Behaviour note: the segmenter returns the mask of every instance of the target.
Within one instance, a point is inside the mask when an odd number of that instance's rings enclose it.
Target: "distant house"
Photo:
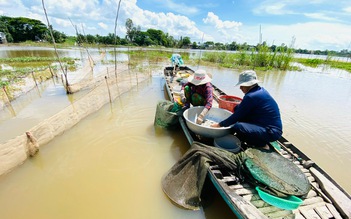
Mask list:
[[[1,32],[0,33],[0,44],[7,43],[6,37],[5,33]]]

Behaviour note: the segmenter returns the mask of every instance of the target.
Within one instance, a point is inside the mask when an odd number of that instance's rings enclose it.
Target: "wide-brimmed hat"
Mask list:
[[[257,78],[256,72],[252,70],[248,70],[241,73],[240,72],[239,78],[239,82],[234,86],[251,86],[260,82]]]
[[[188,82],[189,82],[195,85],[200,85],[205,84],[209,82],[211,82],[211,78],[207,75],[205,70],[199,69],[200,70],[196,70],[193,74],[188,77]]]

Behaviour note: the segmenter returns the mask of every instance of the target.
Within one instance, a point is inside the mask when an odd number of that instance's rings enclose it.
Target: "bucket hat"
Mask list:
[[[243,71],[239,76],[239,82],[234,86],[251,86],[260,82],[257,78],[256,72],[252,70],[246,70],[248,71]]]
[[[199,69],[200,70],[196,70],[194,74],[190,75],[188,78],[188,82],[189,82],[195,85],[200,85],[205,84],[211,81],[211,78],[207,75],[205,70]]]

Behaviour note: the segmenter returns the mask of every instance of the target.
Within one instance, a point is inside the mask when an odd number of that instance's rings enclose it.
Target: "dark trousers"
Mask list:
[[[234,133],[241,141],[245,142],[249,145],[259,147],[264,147],[267,143],[272,142],[277,140],[281,137],[282,133],[281,131],[275,129],[267,128],[253,124],[242,122],[237,122],[231,129],[235,132]]]

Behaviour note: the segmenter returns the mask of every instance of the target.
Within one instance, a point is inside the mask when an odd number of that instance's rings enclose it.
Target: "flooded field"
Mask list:
[[[152,77],[118,98],[111,104],[107,104],[100,110],[84,119],[71,129],[41,148],[39,154],[8,174],[0,177],[0,218],[44,218],[200,218],[228,218],[234,216],[215,192],[212,199],[204,209],[194,212],[181,209],[172,204],[163,193],[160,185],[163,174],[185,153],[189,146],[181,130],[164,130],[155,128],[153,124],[157,101],[166,97],[163,89],[162,66],[157,70],[153,71]],[[351,116],[349,112],[351,105],[351,73],[333,69],[316,69],[306,68],[302,71],[277,72],[279,71],[257,72],[262,84],[277,101],[280,107],[283,119],[284,136],[317,163],[350,193],[351,170],[343,168],[350,165],[351,147],[347,140],[351,137]],[[63,91],[62,86],[48,82],[39,93],[35,90],[17,100],[13,105],[13,111],[6,108],[0,112],[0,128],[3,141],[22,133],[35,123],[71,104],[78,96],[68,97]],[[201,66],[213,75],[213,83],[230,95],[243,96],[239,88],[234,87],[239,73],[234,70]],[[198,66],[189,66],[195,70]],[[105,68],[100,64],[99,69]]]

